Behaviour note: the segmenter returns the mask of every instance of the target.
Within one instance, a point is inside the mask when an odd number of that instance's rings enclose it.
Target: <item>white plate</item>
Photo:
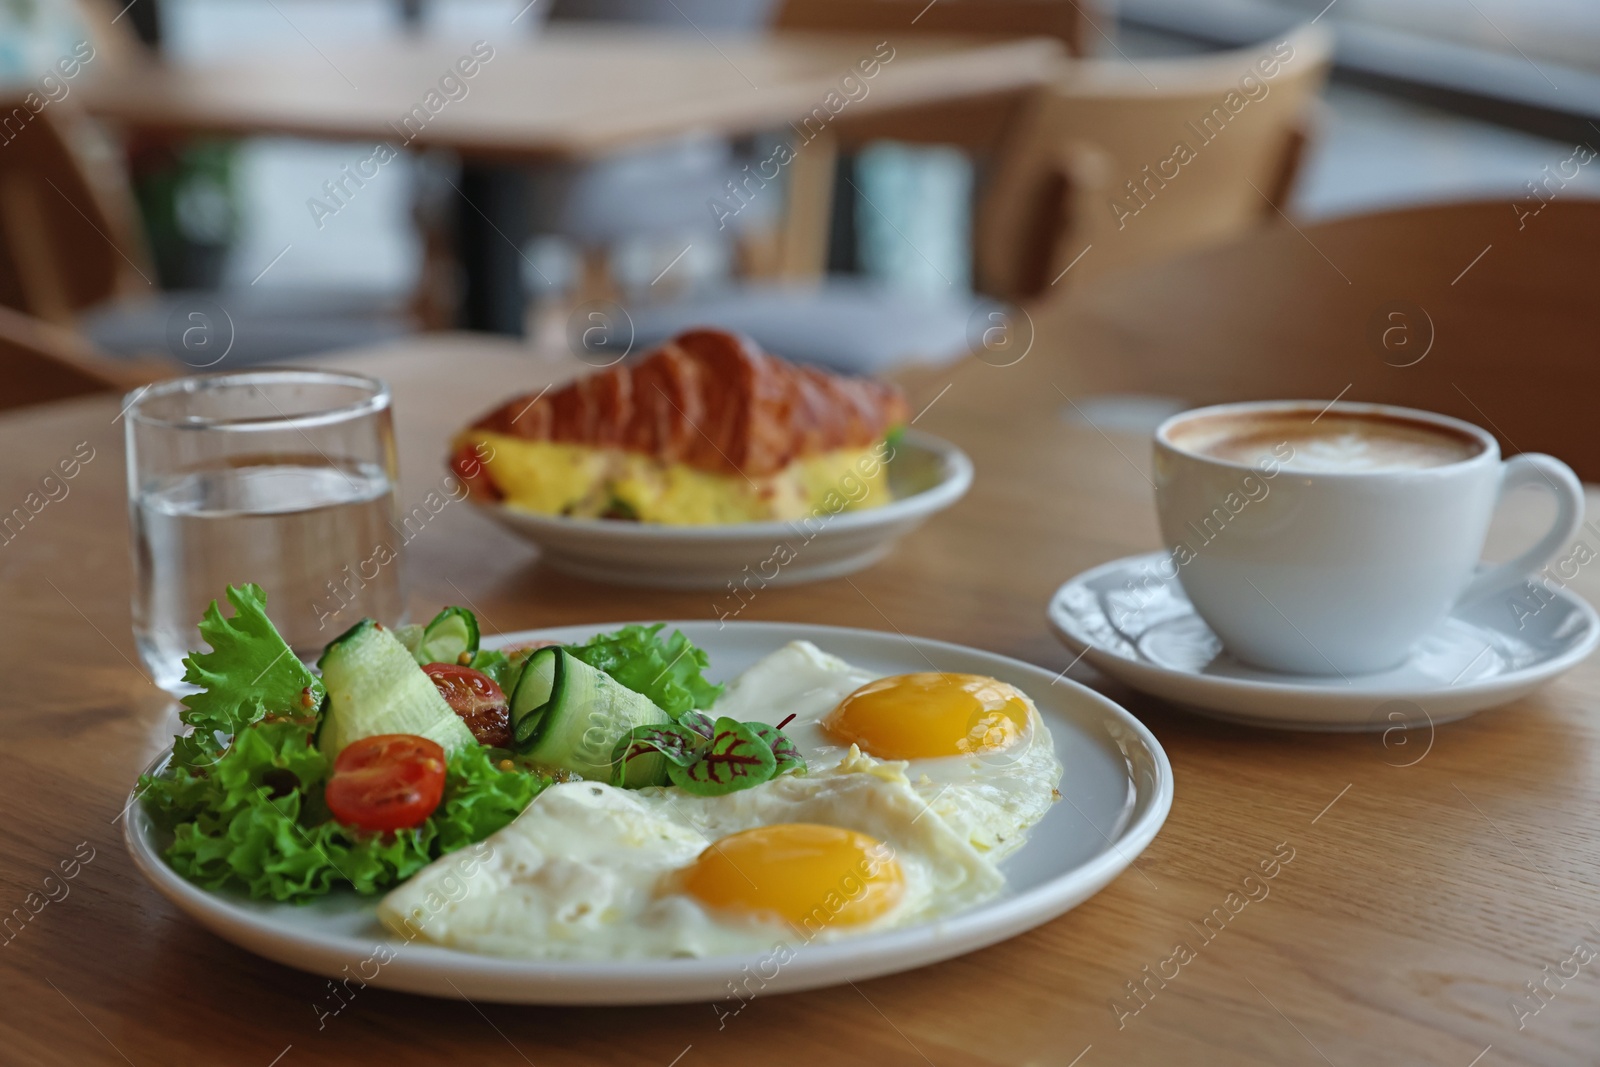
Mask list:
[[[932,435],[909,429],[889,464],[889,481],[895,500],[880,507],[823,516],[814,522],[769,521],[723,525],[681,526],[539,515],[473,500],[483,514],[541,548],[542,559],[555,569],[587,579],[620,584],[681,589],[722,589],[748,579],[758,586],[791,584],[841,576],[869,567],[887,555],[896,541],[935,513],[948,507],[964,496],[974,476],[971,461],[958,447]]]
[[[1148,845],[1166,818],[1173,796],[1172,770],[1164,752],[1146,727],[1112,701],[1068,680],[1052,684],[1052,673],[1009,658],[941,642],[870,631],[796,624],[734,623],[725,626],[701,621],[671,623],[710,653],[714,678],[729,679],[787,641],[806,639],[871,671],[889,674],[927,670],[930,659],[940,670],[989,674],[1018,686],[1034,698],[1051,731],[1064,769],[1060,800],[1035,828],[1028,843],[1001,864],[1009,887],[995,899],[935,922],[847,940],[803,945],[760,992],[795,991],[897,972],[957,956],[1026,931],[1076,906],[1108,884]],[[393,940],[376,920],[376,901],[342,893],[306,906],[266,903],[202,890],[176,875],[159,856],[162,842],[141,805],[132,803],[124,837],[140,870],[168,899],[219,936],[272,960],[330,977],[369,972],[375,947],[384,945],[396,953],[369,983],[408,992],[505,1002],[551,1004],[633,1004],[716,1000],[727,995],[730,980],[759,968],[763,955],[639,961],[516,961]],[[548,639],[577,642],[614,626],[608,623],[503,635],[496,644]]]
[[[1461,606],[1419,642],[1407,662],[1390,671],[1354,676],[1301,676],[1261,670],[1235,661],[1196,613],[1177,580],[1160,582],[1155,566],[1168,555],[1160,552],[1113,561],[1076,576],[1056,591],[1048,610],[1050,623],[1061,640],[1099,670],[1134,687],[1210,717],[1278,728],[1338,731],[1383,730],[1448,722],[1515,700],[1580,662],[1600,640],[1600,618],[1586,602],[1565,590],[1521,620],[1505,598],[1496,597]]]

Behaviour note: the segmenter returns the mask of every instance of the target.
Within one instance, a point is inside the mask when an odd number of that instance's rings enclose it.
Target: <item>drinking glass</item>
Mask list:
[[[270,616],[297,656],[310,660],[333,637],[365,616],[401,623],[405,599],[398,537],[393,534],[397,464],[388,387],[380,381],[356,374],[303,370],[264,370],[182,378],[158,384],[128,396],[125,422],[134,578],[133,623],[138,651],[157,684],[174,693],[193,691],[182,683],[184,655],[202,647],[196,625],[212,599],[229,615],[225,587],[253,582],[265,590]]]

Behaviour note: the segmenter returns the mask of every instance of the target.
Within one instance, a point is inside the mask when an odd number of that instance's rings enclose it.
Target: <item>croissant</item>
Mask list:
[[[577,380],[544,396],[519,396],[479,419],[471,429],[530,440],[622,449],[716,473],[758,478],[779,472],[795,460],[834,450],[869,447],[907,419],[907,402],[898,387],[870,380],[849,378],[790,363],[766,353],[748,338],[712,328],[683,333],[635,364],[612,367]]]

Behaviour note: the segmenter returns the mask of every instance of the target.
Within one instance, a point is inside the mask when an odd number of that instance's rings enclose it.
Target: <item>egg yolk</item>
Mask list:
[[[712,909],[778,918],[813,933],[827,925],[858,925],[872,921],[897,905],[904,893],[903,874],[888,845],[862,833],[818,824],[793,823],[759,827],[724,837],[703,851],[693,865],[681,873],[680,888]]]
[[[898,760],[987,753],[1008,747],[1021,739],[1029,721],[1027,700],[1014,687],[983,675],[925,672],[884,678],[869,683],[848,696],[821,722],[825,730],[843,742],[857,744],[862,751],[879,758]]]

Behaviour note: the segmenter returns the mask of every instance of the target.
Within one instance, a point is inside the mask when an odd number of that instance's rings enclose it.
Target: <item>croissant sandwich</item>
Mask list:
[[[519,397],[490,412],[456,437],[452,465],[476,494],[533,513],[589,518],[603,517],[682,525],[796,519],[879,505],[890,500],[887,473],[891,439],[909,414],[903,394],[895,386],[795,365],[763,352],[751,340],[719,330],[699,329],[681,334],[638,362],[609,368],[545,393]]]

